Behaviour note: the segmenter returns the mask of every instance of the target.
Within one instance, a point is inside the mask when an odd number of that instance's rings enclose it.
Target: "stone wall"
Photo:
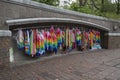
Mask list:
[[[12,46],[11,45],[11,32],[10,31],[0,30],[0,69],[3,69],[1,70],[9,68],[10,64],[9,66],[9,50]]]
[[[11,32],[9,31],[8,31],[10,26],[9,26],[5,23],[7,19],[8,20],[17,19],[34,18],[68,18],[78,20],[82,20],[88,22],[94,23],[105,27],[110,29],[111,30],[108,32],[114,33],[120,33],[120,21],[113,20],[97,16],[86,14],[81,13],[68,10],[66,10],[54,7],[39,3],[28,0],[0,0],[0,67],[1,69],[5,69],[9,68],[10,64],[10,48],[14,48],[15,54],[14,52],[15,59],[21,60],[23,56],[20,57],[21,54],[18,53],[22,53],[16,48],[15,39],[12,38],[14,37],[11,37]],[[112,36],[108,35],[106,36],[103,34],[108,33],[103,31],[101,35],[102,43],[101,41],[102,47],[111,49],[112,48],[120,48],[120,44],[119,39],[120,41],[120,36]],[[114,31],[113,26],[117,26],[117,29],[115,30]],[[13,34],[12,36],[14,35],[14,32],[12,32]]]
[[[0,0],[0,29],[3,30],[8,30],[9,28],[9,26],[4,22],[7,20],[17,19],[32,18],[68,18],[72,19],[81,20],[88,22],[91,22],[105,27],[110,29],[109,33],[110,32],[119,33],[120,31],[120,21],[109,19],[101,17],[88,14],[85,14],[81,13],[68,10],[62,9],[47,5],[39,3],[29,0],[25,1],[27,0]],[[117,48],[120,43],[116,44],[118,43],[111,43],[116,40],[119,41],[119,38],[117,37],[113,37],[115,38],[110,37],[109,40],[107,37],[102,37],[103,40],[106,40],[101,43],[103,44],[107,44],[102,46],[106,46],[106,48],[108,48],[107,46],[109,46],[111,48]],[[117,29],[115,30],[114,31],[113,26],[117,26]],[[107,41],[108,43],[108,44],[106,43]],[[104,34],[102,35],[104,36]],[[115,46],[112,46],[113,45]]]
[[[120,24],[120,22],[118,21],[112,20],[105,18],[97,16],[86,14],[76,12],[68,10],[66,10],[54,7],[39,3],[28,0],[29,1],[24,2],[24,0],[1,0],[0,3],[0,29],[9,29],[9,28],[6,24],[5,26],[5,21],[10,19],[14,19],[29,18],[39,18],[37,17],[43,18],[47,18],[45,17],[49,18],[53,17],[54,19],[54,17],[59,18],[68,18],[82,20],[89,22],[95,23],[97,24],[111,29],[111,33],[112,31],[112,29],[114,25],[116,25]]]
[[[120,48],[120,36],[109,36],[108,43],[108,48],[111,49]]]

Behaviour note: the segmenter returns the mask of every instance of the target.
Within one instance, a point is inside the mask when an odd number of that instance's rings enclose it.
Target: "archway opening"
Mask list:
[[[13,45],[15,60],[17,64],[19,63],[20,65],[23,61],[28,62],[30,61],[31,63],[31,58],[26,56],[23,56],[25,55],[20,53],[24,53],[24,51],[20,51],[17,47],[16,44],[17,46],[16,42],[15,37],[19,29],[25,30],[28,29],[37,29],[42,30],[47,29],[49,31],[52,25],[56,31],[58,27],[59,28],[64,31],[68,28],[71,30],[74,28],[75,29],[79,29],[83,34],[84,30],[86,32],[88,32],[92,30],[100,32],[100,44],[102,48],[107,48],[108,44],[107,43],[108,38],[106,37],[105,36],[106,33],[108,33],[109,29],[106,28],[102,26],[96,24],[83,21],[79,20],[69,19],[58,18],[60,19],[56,18],[37,18],[35,19],[28,19],[12,20],[8,20],[7,23],[9,25],[9,29],[12,31],[13,37]],[[23,60],[22,62],[18,62],[21,60]]]

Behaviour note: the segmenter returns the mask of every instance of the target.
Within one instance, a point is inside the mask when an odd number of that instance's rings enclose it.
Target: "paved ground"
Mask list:
[[[0,80],[120,80],[120,49],[115,49],[111,50],[103,50],[87,52],[73,54],[59,57],[50,59],[42,60],[44,61],[39,61],[32,63],[15,67],[14,67],[10,69],[4,70],[0,70]]]

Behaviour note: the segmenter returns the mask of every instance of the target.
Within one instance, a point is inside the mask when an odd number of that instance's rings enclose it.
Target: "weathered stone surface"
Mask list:
[[[0,23],[1,25],[0,24],[0,29],[8,29],[8,26],[5,26],[4,21],[5,23],[5,20],[13,19],[30,18],[39,18],[37,17],[43,18],[47,17],[50,18],[48,17],[64,18],[70,18],[75,19],[82,20],[98,24],[99,25],[104,26],[108,28],[113,29],[111,28],[115,25],[119,25],[120,24],[119,21],[110,20],[106,18],[101,17],[87,14],[80,13],[72,11],[61,9],[53,7],[43,4],[31,1],[31,2],[28,1],[26,2],[18,0],[8,0],[10,1],[5,0],[1,0],[0,3],[0,11],[1,11],[0,15],[2,23]]]
[[[9,50],[11,46],[11,37],[7,36],[3,36],[2,38],[0,35],[0,69],[6,69],[10,67],[9,64]]]
[[[111,49],[116,48],[120,48],[120,36],[109,36],[108,43],[108,48]]]
[[[115,20],[111,20],[106,18],[101,17],[87,14],[80,13],[68,10],[60,9],[55,7],[51,7],[51,6],[35,2],[28,0],[27,1],[21,0],[0,0],[0,29],[4,29],[2,30],[8,29],[6,30],[10,29],[8,25],[4,22],[7,20],[16,19],[33,18],[68,18],[72,19],[81,20],[88,22],[94,23],[105,27],[110,29],[110,32],[120,32],[120,27],[119,29],[120,21]],[[101,42],[103,47],[106,48],[118,48],[120,44],[118,44],[119,38],[117,37],[116,39],[110,38],[109,37],[109,41],[108,43],[108,38],[104,37],[103,39],[102,37],[102,42]],[[118,28],[117,30],[113,30],[113,26],[117,26]],[[113,46],[111,45],[114,40],[117,40]],[[104,34],[101,35],[104,36]]]

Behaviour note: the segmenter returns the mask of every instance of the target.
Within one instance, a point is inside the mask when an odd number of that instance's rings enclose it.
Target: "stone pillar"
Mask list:
[[[109,45],[109,49],[113,49],[120,48],[120,33],[110,33],[109,36],[109,43],[108,41]]]
[[[0,69],[4,70],[5,69],[9,68],[10,66],[9,56],[9,52],[11,47],[11,35],[12,35],[11,31],[7,30],[0,30]]]

